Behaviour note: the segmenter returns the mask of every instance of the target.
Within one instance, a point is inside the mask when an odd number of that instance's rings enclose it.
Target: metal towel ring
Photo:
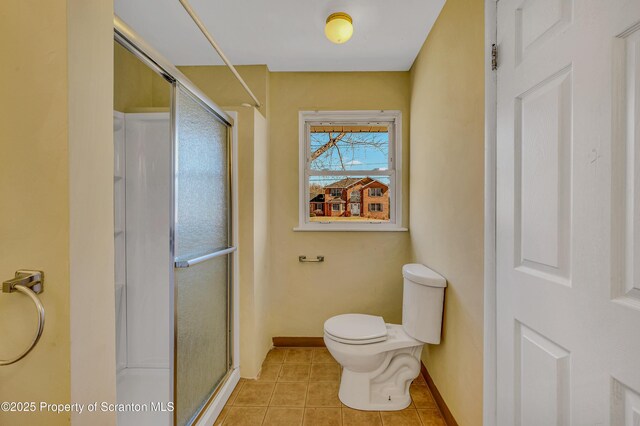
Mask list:
[[[42,292],[44,274],[40,271],[29,271],[21,270],[16,272],[16,278],[3,282],[3,292],[9,293],[17,291],[29,297],[34,303],[37,309],[38,325],[37,333],[28,348],[15,357],[7,360],[0,360],[0,366],[10,365],[22,359],[35,347],[43,333],[45,318],[45,309],[36,293]]]

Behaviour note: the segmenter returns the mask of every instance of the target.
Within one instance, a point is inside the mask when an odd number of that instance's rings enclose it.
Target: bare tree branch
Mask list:
[[[337,152],[339,156],[340,163],[343,170],[345,170],[345,168],[341,151],[340,152],[340,147],[337,145],[335,145]]]
[[[329,134],[329,141],[324,145],[319,148],[315,151],[314,152],[311,157],[311,161],[315,160],[316,159],[321,155],[332,147],[345,136],[345,133],[341,133],[335,138],[331,138],[331,134]]]
[[[386,167],[386,163],[374,163],[368,162],[367,155],[368,151],[372,155],[374,154],[370,151],[377,151],[386,156],[388,152],[389,143],[386,133],[360,132],[349,132],[345,131],[338,134],[334,132],[318,132],[311,135],[311,143],[312,147],[320,147],[314,150],[310,159],[313,165],[313,169],[320,170],[342,170],[347,171],[347,165],[364,164],[374,168],[376,164]],[[344,162],[350,159],[349,163]],[[381,161],[378,157],[376,161]]]

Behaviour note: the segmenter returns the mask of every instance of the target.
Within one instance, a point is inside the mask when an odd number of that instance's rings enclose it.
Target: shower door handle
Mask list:
[[[176,268],[187,268],[194,265],[208,260],[234,252],[237,248],[232,246],[222,249],[220,249],[210,253],[188,259],[176,259],[174,264]]]

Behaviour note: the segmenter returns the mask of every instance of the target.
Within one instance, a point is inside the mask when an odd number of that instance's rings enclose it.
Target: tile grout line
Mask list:
[[[265,422],[268,410],[268,406],[265,410],[261,423],[262,426]]]
[[[266,417],[269,411],[269,409],[271,406],[271,402],[275,393],[275,389],[277,384],[277,380],[273,385],[273,390],[272,388],[271,394],[267,403],[267,406],[265,411],[265,415],[261,424],[264,424],[266,420]]]
[[[316,348],[310,348],[311,354],[308,362],[293,362],[288,364],[308,365],[308,374],[305,380],[297,381],[282,381],[280,376],[286,363],[290,348],[286,348],[281,362],[276,362],[268,363],[277,365],[278,371],[274,380],[272,381],[273,385],[261,423],[263,425],[266,423],[267,415],[273,403],[276,389],[279,383],[286,384],[302,383],[305,384],[305,392],[302,406],[283,406],[279,408],[298,408],[302,409],[302,414],[301,421],[303,425],[307,417],[307,409],[330,409],[334,407],[308,407],[310,389],[310,385],[315,383],[336,382],[333,380],[312,380],[312,376],[313,366],[331,365],[335,365],[335,362],[316,362],[320,353]],[[243,379],[239,386],[235,397],[229,404],[230,407],[253,407],[251,406],[239,406],[235,405],[238,397],[248,380]],[[412,399],[412,403],[410,408],[418,417],[419,424],[425,426],[426,424],[420,415],[419,408]],[[339,411],[339,417],[341,424],[344,424],[346,412],[344,404],[340,403],[338,407]],[[437,405],[432,408],[423,407],[422,409],[437,413],[438,417],[442,418],[442,414]],[[381,424],[384,426],[383,411],[377,410],[371,410],[377,412],[377,416]],[[228,415],[228,411],[222,420],[222,424],[226,422]],[[262,406],[256,406],[256,408],[265,408]],[[428,394],[433,398],[429,389]],[[425,384],[421,383],[418,386]]]
[[[309,390],[309,386],[311,373],[311,363],[313,359],[313,353],[312,353],[309,370],[309,374],[306,381],[306,385],[305,400],[303,410],[303,415],[301,425],[302,426],[304,425],[304,421],[306,416],[307,405],[306,403]]]

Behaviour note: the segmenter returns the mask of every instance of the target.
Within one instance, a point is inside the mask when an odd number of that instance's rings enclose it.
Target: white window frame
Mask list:
[[[403,205],[402,192],[402,147],[403,143],[402,134],[402,112],[395,110],[377,110],[369,111],[299,111],[299,225],[293,231],[408,231],[402,225],[402,209]],[[328,125],[332,124],[355,125],[357,124],[389,125],[389,165],[388,170],[382,170],[368,171],[364,173],[355,172],[333,171],[314,172],[313,175],[355,176],[388,177],[390,181],[389,188],[390,193],[389,202],[390,222],[363,221],[359,222],[341,222],[323,221],[311,222],[309,208],[310,192],[308,183],[311,174],[310,165],[310,146],[309,133],[311,125]]]
[[[341,207],[342,206],[338,203],[333,203],[332,206],[332,211],[339,212],[342,210]],[[336,208],[337,207],[339,208]]]
[[[382,197],[383,195],[383,193],[382,188],[368,188],[369,192],[369,197]],[[374,196],[374,192],[375,190],[375,194]],[[379,196],[378,194],[379,192]]]

